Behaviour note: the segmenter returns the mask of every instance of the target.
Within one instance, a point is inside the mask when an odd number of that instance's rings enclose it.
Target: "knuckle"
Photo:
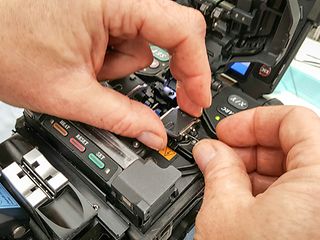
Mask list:
[[[129,39],[133,38],[138,35],[138,30],[136,26],[140,20],[136,18],[135,12],[137,7],[141,1],[136,2],[134,1],[117,1],[119,2],[115,3],[112,9],[118,13],[116,14],[109,14],[114,17],[108,21],[109,23],[109,33],[114,37],[121,37]]]
[[[119,135],[123,135],[130,131],[130,130],[132,126],[131,127],[131,122],[126,120],[128,119],[125,117],[118,120],[115,124],[111,126],[110,131],[114,133]]]
[[[240,162],[239,164],[234,164],[232,167],[228,165],[224,164],[209,164],[206,170],[207,174],[207,178],[211,180],[209,181],[216,181],[217,179],[221,180],[222,179],[228,179],[230,176],[237,177],[241,176],[242,177],[247,174],[244,169],[240,166]]]
[[[108,130],[116,134],[129,137],[136,137],[140,135],[142,131],[147,130],[151,126],[146,123],[144,119],[151,115],[145,110],[149,110],[147,107],[129,98],[125,98],[125,100],[115,107],[115,112],[112,117],[111,124],[110,123],[105,126],[109,126]]]
[[[320,153],[318,144],[312,139],[309,140],[306,140],[295,145],[291,148],[287,155],[286,167],[288,171],[289,170],[311,165],[315,166],[320,164]],[[319,177],[320,175],[320,170],[318,173]]]
[[[203,15],[202,15],[200,11],[194,9],[190,9],[190,13],[189,18],[199,34],[203,36],[205,36],[206,32],[206,28],[207,28],[206,22]]]
[[[111,118],[105,118],[101,119],[103,129],[106,129],[116,134],[122,135],[126,135],[129,134],[132,128],[132,122],[131,115],[127,113],[133,112],[132,111],[132,103],[130,99],[124,98],[125,99],[117,104],[117,105],[118,106],[113,109],[118,109],[113,113]]]

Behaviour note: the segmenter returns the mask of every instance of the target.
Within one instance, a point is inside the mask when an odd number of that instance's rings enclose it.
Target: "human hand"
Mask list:
[[[203,204],[197,218],[195,239],[287,239],[320,239],[320,147],[320,120],[317,115],[307,109],[280,106],[276,107],[258,108],[237,114],[222,121],[217,128],[218,137],[222,142],[217,141],[205,140],[194,147],[194,156],[205,177],[205,192]]]
[[[120,78],[149,65],[153,58],[149,48],[149,42],[169,50],[172,56],[170,65],[172,73],[178,81],[177,90],[178,103],[182,109],[193,115],[200,116],[202,107],[208,107],[211,101],[210,88],[211,75],[206,53],[204,40],[206,25],[201,13],[168,0],[159,1],[155,0],[136,1],[132,0],[88,0],[66,1],[29,0],[23,1],[12,0],[0,2],[0,40],[1,78],[0,99],[10,104],[72,120],[76,120],[126,136],[136,138],[150,147],[161,150],[166,144],[167,138],[164,127],[158,117],[148,108],[112,90],[104,88],[96,81],[106,79],[110,80]],[[112,51],[107,51],[108,46],[112,46]]]

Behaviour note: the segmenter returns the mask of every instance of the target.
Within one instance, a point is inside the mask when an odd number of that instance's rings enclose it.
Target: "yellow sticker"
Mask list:
[[[177,153],[168,147],[165,148],[159,151],[160,154],[169,161],[170,161],[175,157]]]

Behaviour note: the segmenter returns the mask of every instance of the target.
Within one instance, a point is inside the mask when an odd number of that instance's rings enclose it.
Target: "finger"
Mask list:
[[[239,113],[233,116],[227,118],[219,123],[217,127],[217,132],[218,138],[229,145],[237,147],[246,147],[260,145],[268,147],[280,147],[279,131],[280,123],[292,109],[292,107],[267,107],[265,108],[258,108]],[[231,127],[231,123],[233,130],[226,132],[227,127]]]
[[[222,121],[217,128],[217,132],[219,139],[231,146],[242,147],[260,145],[268,147],[281,147],[287,156],[286,165],[286,170],[291,170],[300,167],[316,164],[320,162],[319,158],[320,152],[318,145],[320,133],[320,118],[313,112],[305,108],[288,106],[279,106],[275,107],[266,107],[253,109],[230,117]],[[233,131],[229,131],[232,127]]]
[[[71,81],[64,81],[65,85],[63,89],[50,89],[50,93],[45,101],[38,101],[44,104],[40,106],[42,112],[47,113],[68,119],[83,122],[96,127],[105,129],[120,135],[136,138],[143,143],[152,148],[158,150],[166,147],[167,136],[163,124],[155,113],[150,109],[142,104],[132,100],[113,90],[103,87],[90,75],[77,72],[70,77]],[[72,80],[76,79],[76,83]],[[63,103],[63,108],[61,107]]]
[[[277,148],[272,148],[260,146],[255,147],[239,148],[233,148],[234,150],[243,161],[245,164],[248,173],[256,172],[261,175],[277,177],[281,176],[285,172],[284,165],[286,158],[282,150]]]
[[[250,147],[244,148],[246,147],[241,148],[233,147],[233,149],[235,152],[240,158],[243,161],[246,168],[247,173],[251,173],[256,171],[257,169],[257,163],[256,152],[256,148],[254,147]]]
[[[246,172],[244,164],[231,148],[220,142],[215,140],[203,140],[194,147],[193,152],[195,160],[203,173],[205,178],[205,199],[209,200],[219,196],[236,198],[239,199],[247,200],[252,196],[250,179]]]
[[[181,82],[177,82],[176,86],[177,92],[177,102],[181,109],[186,112],[194,116],[199,117],[202,115],[202,111],[203,109],[199,106],[197,104],[193,103],[185,92],[184,88],[180,86],[183,84]]]
[[[227,118],[220,122],[217,127],[217,132],[219,139],[232,146],[239,147],[255,146],[258,145],[269,147],[284,147],[287,152],[298,140],[313,135],[314,130],[320,130],[319,127],[315,129],[312,127],[319,125],[319,119],[312,111],[301,108],[290,106],[277,106],[275,107],[261,107],[242,112]],[[294,138],[288,139],[289,135],[293,135]],[[228,130],[232,128],[232,132]]]
[[[193,103],[201,107],[209,107],[211,103],[211,93],[210,89],[211,79],[211,74],[206,51],[205,42],[206,23],[201,13],[193,9],[182,6],[172,1],[167,0],[161,1],[154,0],[138,1],[110,0],[106,2],[107,18],[105,22],[108,30],[111,36],[116,37],[123,35],[130,36],[136,36],[138,33],[148,41],[163,48],[168,49],[172,56],[171,65],[171,70],[174,76],[178,81],[182,81],[185,93]]]
[[[130,40],[122,41],[118,44],[113,45],[112,51],[108,51],[103,65],[100,71],[97,76],[99,80],[107,80],[117,79],[128,75],[150,65],[153,59],[153,57],[148,43],[140,37]]]
[[[278,178],[277,177],[273,177],[265,176],[259,174],[255,172],[254,173],[249,174],[252,185],[252,187],[253,195],[255,196],[262,193],[268,189]]]
[[[275,148],[269,148],[261,146],[257,146],[256,149],[257,168],[256,171],[259,174],[272,177],[278,177],[282,175],[285,171],[284,164],[286,157],[281,149]]]

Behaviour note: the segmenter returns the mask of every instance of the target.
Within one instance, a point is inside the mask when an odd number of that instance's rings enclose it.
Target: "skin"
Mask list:
[[[152,61],[152,55],[147,44],[152,43],[169,50],[172,56],[171,70],[177,80],[178,102],[182,109],[195,116],[201,115],[202,108],[209,106],[211,102],[210,87],[211,76],[205,49],[204,39],[206,26],[201,14],[192,9],[180,6],[168,0],[94,0],[90,1],[80,0],[61,1],[55,0],[0,1],[0,42],[1,76],[0,99],[10,104],[72,120],[81,121],[122,135],[136,138],[154,149],[165,147],[167,139],[162,123],[150,109],[111,90],[100,86],[98,80],[119,78],[149,65]],[[320,239],[319,225],[320,221],[320,147],[320,120],[315,114],[305,109],[289,107],[271,107],[252,110],[238,114],[222,121],[218,126],[217,131],[220,141],[204,140],[194,148],[194,156],[205,177],[206,185],[204,201],[196,222],[196,239]]]
[[[217,131],[220,141],[204,140],[194,147],[194,156],[200,168],[204,172],[206,186],[203,204],[196,220],[196,232],[195,239],[268,239],[272,240],[281,239],[320,239],[319,225],[320,221],[320,147],[320,118],[310,110],[296,107],[267,107],[246,111],[223,120],[218,126]]]
[[[0,41],[1,77],[0,100],[13,105],[61,117],[67,119],[80,121],[122,135],[136,138],[150,147],[156,149],[161,149],[166,146],[167,138],[164,127],[158,117],[149,108],[114,91],[100,86],[97,80],[113,80],[127,75],[151,64],[153,56],[149,48],[149,42],[169,50],[172,56],[170,65],[173,74],[178,81],[177,92],[178,102],[181,108],[193,115],[200,116],[203,107],[208,107],[212,101],[210,89],[211,75],[206,53],[204,40],[206,25],[200,13],[190,8],[184,7],[168,0],[163,1],[151,0],[73,0],[67,1],[27,0],[23,1],[11,0],[9,1],[0,1]]]

